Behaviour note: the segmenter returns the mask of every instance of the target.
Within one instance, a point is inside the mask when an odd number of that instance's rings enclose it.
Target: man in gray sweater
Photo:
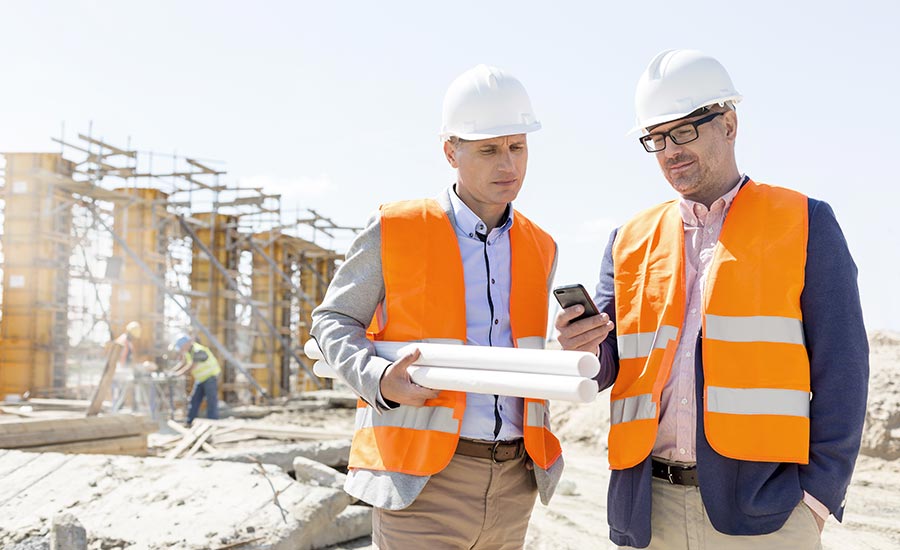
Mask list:
[[[516,78],[494,67],[479,65],[455,79],[444,99],[442,139],[445,156],[458,177],[435,198],[384,204],[353,242],[322,303],[313,313],[312,333],[329,364],[360,397],[346,492],[373,505],[373,542],[378,549],[522,549],[536,494],[547,504],[563,469],[560,444],[549,428],[549,414],[545,401],[506,396],[432,390],[412,383],[407,369],[419,357],[416,351],[392,363],[376,356],[373,340],[452,343],[463,345],[540,348],[545,342],[549,290],[555,268],[557,249],[552,237],[511,207],[525,177],[528,153],[526,133],[540,129],[526,91]]]

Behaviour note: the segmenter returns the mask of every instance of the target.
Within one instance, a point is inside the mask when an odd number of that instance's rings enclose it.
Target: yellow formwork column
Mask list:
[[[110,328],[114,335],[121,334],[129,321],[138,321],[142,327],[142,337],[135,342],[134,362],[151,360],[166,349],[166,334],[164,324],[164,293],[116,240],[113,250],[114,257],[120,258],[122,268],[112,287],[110,302]],[[165,280],[166,262],[166,243],[163,223],[167,214],[165,205],[168,195],[158,189],[146,188],[122,188],[115,191],[133,196],[134,202],[116,204],[114,211],[114,232],[124,240],[128,248],[140,258],[160,280]]]
[[[251,362],[260,368],[253,369],[253,374],[258,383],[273,396],[289,394],[291,390],[290,381],[290,368],[291,360],[289,350],[284,349],[281,339],[286,339],[290,344],[291,290],[282,273],[289,276],[291,268],[287,253],[289,243],[294,237],[278,233],[264,232],[253,236],[254,241],[262,252],[253,251],[252,299],[259,312],[268,319],[278,332],[276,337],[263,322],[254,320],[255,327]]]
[[[236,310],[235,306],[236,294],[229,286],[225,276],[195,243],[192,248],[191,287],[193,291],[205,294],[206,298],[193,298],[198,320],[230,351],[234,351]],[[236,239],[238,219],[234,216],[214,213],[200,213],[193,216],[205,225],[196,229],[197,236],[233,278],[237,276],[238,253],[234,244]],[[234,390],[234,371],[222,357],[218,358],[223,367],[223,382],[220,386],[220,392],[227,394]],[[197,334],[198,341],[209,346],[202,334]]]
[[[4,229],[3,315],[0,324],[0,396],[28,391],[34,394],[50,393],[65,386],[67,348],[68,266],[73,244],[71,234],[72,220],[70,195],[56,188],[56,184],[70,180],[76,165],[56,153],[7,153],[6,158],[5,210]]]

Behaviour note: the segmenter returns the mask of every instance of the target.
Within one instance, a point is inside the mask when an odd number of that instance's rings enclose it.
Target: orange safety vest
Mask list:
[[[804,283],[808,229],[807,197],[794,191],[748,181],[735,197],[722,229],[707,276],[702,303],[702,359],[704,378],[704,434],[715,452],[739,460],[808,463],[810,379],[809,362],[805,346],[800,298]],[[680,334],[685,308],[684,258],[684,231],[678,201],[670,201],[641,213],[619,229],[613,248],[619,374],[611,392],[611,428],[609,436],[609,457],[611,469],[625,469],[639,464],[650,454],[656,439],[662,391],[668,379],[679,338],[696,336]]]
[[[376,340],[466,344],[465,286],[463,268],[456,235],[447,215],[436,201],[427,199],[386,204],[381,207],[382,268],[385,286],[385,298],[370,327],[369,337]],[[433,475],[447,466],[455,453],[466,404],[466,393],[442,390],[437,398],[429,400],[421,407],[403,406],[379,414],[363,400],[358,401],[356,427],[351,448],[349,467],[397,472],[414,475]],[[510,301],[511,328],[516,347],[542,348],[546,334],[548,301],[548,281],[555,257],[555,245],[551,237],[516,211],[515,221],[510,231],[512,283]],[[562,455],[560,443],[550,430],[546,400],[525,399],[523,429],[526,451],[537,466],[547,469]]]

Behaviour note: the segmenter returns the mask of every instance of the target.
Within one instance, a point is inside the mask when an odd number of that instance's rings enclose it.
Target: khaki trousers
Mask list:
[[[782,528],[770,534],[754,536],[731,536],[716,531],[710,522],[702,503],[699,489],[695,487],[674,485],[663,480],[652,478],[652,510],[651,514],[652,536],[648,550],[821,550],[820,534],[816,520],[811,509],[801,501],[795,508]],[[621,549],[632,547],[617,547]]]
[[[445,469],[432,477],[418,497],[408,508],[400,510],[373,509],[373,546],[379,550],[519,550],[523,548],[527,527],[537,494],[537,488],[533,472],[524,466],[528,456],[496,464],[490,459],[469,457],[456,454]]]

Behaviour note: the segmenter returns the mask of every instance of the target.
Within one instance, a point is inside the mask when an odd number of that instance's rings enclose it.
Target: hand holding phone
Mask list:
[[[605,313],[600,313],[592,299],[581,284],[561,286],[553,290],[553,294],[563,308],[567,309],[575,305],[581,305],[584,309],[583,313],[576,318],[570,319],[565,311],[558,312],[554,325],[559,332],[558,340],[563,350],[585,351],[596,354],[600,354],[600,346],[607,336],[614,328],[614,324]],[[575,322],[587,318],[594,318],[581,324]]]
[[[553,294],[563,309],[567,309],[575,305],[582,305],[585,311],[579,316],[571,321],[572,322],[600,314],[594,302],[582,284],[573,284],[559,287],[553,290]]]

